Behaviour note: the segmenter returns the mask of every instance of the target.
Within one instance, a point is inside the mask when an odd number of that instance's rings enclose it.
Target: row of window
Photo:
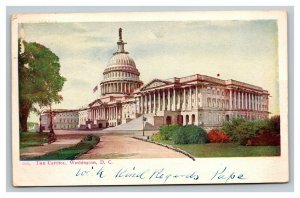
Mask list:
[[[78,119],[64,118],[65,119],[60,118],[59,121],[61,123],[74,123],[78,122]]]
[[[130,77],[134,79],[138,79],[138,76],[135,74],[126,72],[116,71],[115,72],[111,72],[104,75],[104,79],[110,78],[113,77]]]
[[[57,116],[55,117],[77,117],[77,114],[72,113],[72,114],[59,113],[55,115]]]
[[[229,93],[224,91],[215,90],[207,89],[207,93],[209,94],[216,95],[228,96]]]
[[[54,125],[54,129],[72,129],[77,128],[77,125]]]

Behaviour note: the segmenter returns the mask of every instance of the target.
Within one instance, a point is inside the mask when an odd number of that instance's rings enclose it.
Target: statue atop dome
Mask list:
[[[118,51],[113,54],[113,55],[117,54],[122,53],[128,54],[129,53],[125,51],[124,46],[126,44],[128,44],[122,40],[122,28],[119,28],[119,41],[117,43],[118,47]]]
[[[119,41],[122,41],[122,28],[119,28]]]

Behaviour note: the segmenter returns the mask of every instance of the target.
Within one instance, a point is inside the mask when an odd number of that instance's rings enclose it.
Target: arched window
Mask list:
[[[190,124],[189,123],[189,115],[186,115],[186,125]]]
[[[195,121],[195,114],[192,114],[192,125],[194,125]]]

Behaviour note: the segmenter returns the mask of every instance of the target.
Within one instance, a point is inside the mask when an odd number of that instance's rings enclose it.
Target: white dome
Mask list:
[[[133,94],[134,90],[142,86],[143,82],[139,78],[140,73],[139,72],[133,59],[129,55],[129,53],[125,51],[124,46],[126,44],[122,39],[122,32],[119,28],[119,41],[117,42],[118,46],[118,50],[113,55],[108,62],[106,67],[103,73],[103,79],[100,84],[101,90],[102,95],[111,94]]]
[[[109,61],[107,65],[108,67],[115,66],[131,66],[136,67],[134,60],[126,53],[118,53],[114,55],[113,55]]]

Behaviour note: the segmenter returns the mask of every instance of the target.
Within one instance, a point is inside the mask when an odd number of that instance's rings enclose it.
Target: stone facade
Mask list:
[[[52,111],[53,118],[52,119],[53,129],[74,129],[78,128],[79,116],[78,110],[58,110],[58,109]],[[50,116],[49,111],[45,111],[41,116],[41,122],[43,129],[49,130],[50,124]]]
[[[232,80],[223,80],[203,75],[197,74],[181,78],[174,78],[163,80],[155,79],[142,87],[134,93],[135,100],[137,101],[136,106],[137,114],[151,114],[155,116],[163,116],[165,119],[165,124],[175,124],[186,125],[190,124],[202,126],[208,128],[220,127],[224,121],[234,117],[240,117],[248,119],[260,119],[268,117],[268,92],[259,87]]]

